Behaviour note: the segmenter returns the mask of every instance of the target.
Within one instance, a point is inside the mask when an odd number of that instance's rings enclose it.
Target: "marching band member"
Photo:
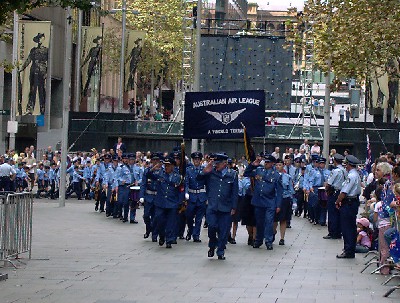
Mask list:
[[[238,178],[235,170],[228,171],[227,166],[227,161],[228,157],[224,154],[215,154],[213,158],[196,178],[199,180],[205,180],[208,200],[208,205],[206,213],[208,226],[209,246],[208,257],[213,257],[215,253],[215,249],[217,249],[217,255],[219,260],[225,260],[224,254],[230,228],[231,224],[231,217],[236,211],[238,199]]]
[[[191,241],[190,240],[193,235],[193,242],[201,242],[200,235],[202,220],[204,216],[206,208],[207,198],[206,190],[205,185],[205,180],[197,180],[197,176],[199,175],[203,168],[201,165],[201,160],[203,156],[201,152],[195,152],[191,154],[191,156],[193,162],[192,166],[187,167],[186,171],[185,184],[185,199],[189,202],[186,211],[186,221],[188,226],[188,230],[186,238],[187,241]]]

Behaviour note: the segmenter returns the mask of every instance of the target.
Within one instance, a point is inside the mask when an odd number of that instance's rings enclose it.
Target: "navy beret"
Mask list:
[[[333,155],[334,160],[338,161],[339,162],[343,161],[345,159],[344,156],[343,156],[340,154],[337,153]]]
[[[213,154],[214,158],[213,156],[214,162],[218,163],[223,161],[228,160],[228,156],[226,154],[220,153],[215,153],[217,154]]]
[[[274,163],[276,162],[276,158],[273,156],[269,154],[266,154],[264,157],[266,163],[272,163],[270,162]]]
[[[197,152],[193,152],[191,155],[191,158],[194,159],[194,158],[198,158],[202,159],[203,158],[203,154],[201,152],[195,151]]]
[[[163,161],[164,164],[169,164],[176,165],[176,163],[174,159],[175,158],[170,157],[166,157]]]
[[[355,166],[361,163],[359,159],[352,155],[347,155],[345,159],[345,162],[353,166]]]

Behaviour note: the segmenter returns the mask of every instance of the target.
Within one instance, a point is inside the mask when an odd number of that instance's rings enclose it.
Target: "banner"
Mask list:
[[[186,93],[185,98],[184,127],[184,138],[216,138],[220,139],[237,138],[243,138],[243,123],[246,127],[248,137],[263,137],[265,134],[265,93],[262,89],[254,91],[240,91],[200,92]]]
[[[19,33],[18,40],[18,62],[21,64],[18,70],[18,94],[17,115],[44,115],[46,107],[46,84],[49,77],[48,72],[49,51],[51,35],[51,22],[28,21],[20,20],[18,29]]]
[[[82,26],[82,35],[81,66],[81,75],[82,73],[81,82],[81,94],[82,98],[90,98],[92,102],[88,102],[88,105],[98,104],[101,75],[101,59],[102,53],[103,31],[102,27],[92,27]],[[92,111],[98,111],[94,107]]]
[[[134,90],[135,85],[134,84],[136,71],[140,60],[141,54],[142,49],[146,32],[141,31],[128,30],[126,36],[125,59],[125,75],[124,90],[129,91]]]

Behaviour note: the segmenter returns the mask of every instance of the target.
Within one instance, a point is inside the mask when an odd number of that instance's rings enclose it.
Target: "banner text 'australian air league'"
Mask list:
[[[242,124],[246,126],[247,133],[249,137],[263,137],[265,134],[265,93],[261,90],[253,91],[197,92],[190,93],[186,93],[185,100],[184,135],[185,138],[216,138],[220,139],[237,138],[243,138],[243,128]]]

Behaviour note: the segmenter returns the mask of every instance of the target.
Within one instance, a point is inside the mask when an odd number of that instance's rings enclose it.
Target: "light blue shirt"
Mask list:
[[[282,173],[281,176],[283,191],[282,195],[284,199],[285,198],[292,197],[295,193],[293,185],[293,181],[291,176],[290,175],[286,173]]]
[[[328,179],[327,183],[335,188],[335,190],[341,190],[343,183],[345,180],[347,176],[347,172],[346,171],[342,165],[338,165],[335,169],[333,169]]]
[[[346,193],[348,197],[352,197],[357,196],[361,194],[361,179],[356,169],[352,168],[349,172],[347,177],[343,184],[343,186],[341,190],[341,193]]]

